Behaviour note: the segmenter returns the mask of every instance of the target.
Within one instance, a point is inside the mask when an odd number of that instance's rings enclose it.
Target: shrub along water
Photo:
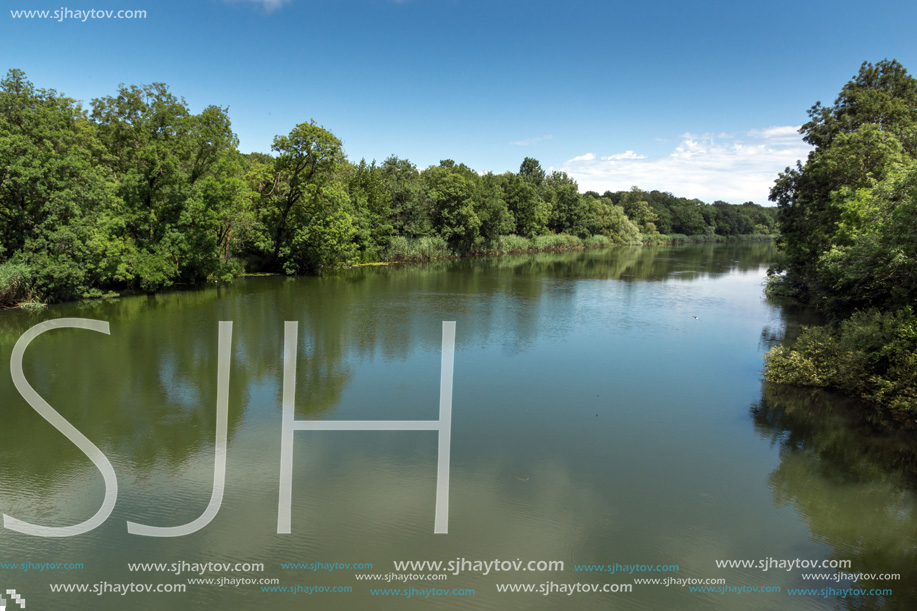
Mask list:
[[[0,307],[10,307],[19,303],[32,301],[32,293],[31,284],[32,274],[30,269],[22,263],[7,262],[0,264]]]
[[[765,357],[768,381],[810,386],[832,387],[895,410],[917,411],[917,320],[912,309],[908,307],[899,310],[885,311],[874,309],[858,312],[836,325],[806,328],[791,347],[777,346]]]

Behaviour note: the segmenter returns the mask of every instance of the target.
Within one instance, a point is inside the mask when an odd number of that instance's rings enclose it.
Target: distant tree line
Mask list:
[[[809,111],[810,121],[799,130],[814,148],[805,162],[780,174],[770,196],[779,206],[778,221],[785,258],[775,269],[769,293],[789,295],[817,306],[832,320],[829,326],[808,328],[792,346],[777,347],[768,355],[766,376],[771,381],[836,388],[901,412],[917,412],[917,226],[917,81],[896,61],[884,60],[876,64],[864,63],[856,76],[843,87],[833,106],[814,105]]]
[[[626,215],[647,235],[666,234],[735,236],[758,234],[771,234],[775,232],[776,208],[760,206],[749,201],[737,206],[721,201],[716,201],[708,205],[696,199],[676,197],[670,193],[656,191],[646,192],[636,188],[629,191],[606,192],[603,196],[624,209]]]
[[[338,138],[313,121],[298,124],[289,134],[274,137],[271,154],[241,154],[226,108],[211,105],[196,114],[163,84],[121,86],[115,95],[92,100],[89,109],[53,90],[37,89],[20,70],[10,70],[0,84],[0,306],[27,301],[56,301],[100,296],[117,289],[154,291],[179,283],[231,278],[244,270],[303,274],[333,266],[389,260],[427,259],[448,256],[675,240],[690,236],[722,237],[774,233],[775,209],[746,203],[736,207],[719,201],[710,205],[660,192],[580,193],[575,181],[564,172],[546,172],[535,159],[524,158],[518,173],[482,174],[449,159],[422,170],[407,160],[392,156],[380,163],[348,162]]]

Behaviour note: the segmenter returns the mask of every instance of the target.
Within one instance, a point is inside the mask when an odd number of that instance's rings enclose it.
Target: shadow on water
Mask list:
[[[756,433],[779,449],[780,463],[768,479],[777,506],[792,506],[808,526],[814,540],[828,544],[832,549],[830,560],[851,561],[850,567],[835,573],[898,574],[896,579],[873,578],[805,581],[798,587],[871,590],[890,589],[892,594],[888,596],[835,594],[838,607],[853,610],[909,610],[917,608],[917,424],[879,412],[857,400],[819,389],[794,387],[763,382],[760,400],[750,407]],[[787,330],[775,332],[766,328],[764,334],[771,340],[798,333],[798,321]]]
[[[892,589],[892,596],[836,596],[840,608],[860,610],[908,610],[917,608],[917,420],[883,412],[856,399],[826,390],[762,382],[761,398],[750,409],[757,434],[779,448],[780,463],[769,479],[777,505],[793,507],[808,525],[814,539],[832,546],[831,560],[850,560],[851,566],[840,573],[899,574],[899,579],[872,579],[806,582],[803,588]],[[780,306],[780,322],[762,329],[762,347],[765,351],[780,343],[791,343],[806,326],[824,324],[824,320],[810,307],[788,300],[771,300]]]

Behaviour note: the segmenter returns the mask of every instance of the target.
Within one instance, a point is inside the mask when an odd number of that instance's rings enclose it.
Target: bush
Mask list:
[[[31,270],[27,265],[20,263],[7,262],[0,264],[0,307],[11,307],[23,302],[29,302],[34,300],[35,296],[33,292],[33,282]]]
[[[584,247],[589,248],[603,248],[611,246],[611,240],[607,237],[603,235],[595,235],[587,238],[583,241]]]
[[[244,266],[243,262],[236,260],[230,260],[219,264],[217,268],[207,279],[220,282],[232,282],[236,277],[241,276],[244,272]]]
[[[488,253],[493,254],[498,254],[521,253],[533,251],[533,242],[527,238],[512,234],[508,235],[500,236],[496,242],[495,248]]]
[[[494,240],[483,241],[472,248],[469,254],[492,256],[568,250],[604,247],[611,245],[611,240],[602,234],[584,239],[566,234],[556,234],[539,235],[531,239],[511,234],[502,236]]]
[[[799,297],[799,289],[791,284],[786,275],[782,274],[773,273],[769,270],[764,293],[769,298],[795,298]]]
[[[583,241],[579,237],[563,234],[556,235],[540,235],[535,237],[533,241],[533,246],[536,251],[563,250],[582,247]]]
[[[401,236],[391,238],[385,259],[392,261],[427,261],[448,258],[455,256],[444,239],[437,237],[424,237],[411,239]]]
[[[917,320],[911,307],[892,312],[885,312],[875,309],[858,312],[838,325],[806,328],[792,347],[780,346],[774,348],[765,356],[765,374],[768,381],[808,386],[835,387],[847,393],[896,410],[912,412],[917,410]]]

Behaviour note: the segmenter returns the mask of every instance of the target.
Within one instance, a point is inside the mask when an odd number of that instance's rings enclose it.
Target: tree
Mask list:
[[[652,210],[647,202],[641,200],[635,201],[629,198],[622,206],[627,217],[637,225],[642,233],[650,235],[658,234],[655,223],[658,218],[657,214]]]
[[[875,64],[864,62],[856,76],[844,85],[833,106],[823,106],[819,101],[807,112],[811,120],[800,129],[805,141],[818,149],[830,147],[838,136],[855,132],[863,125],[874,125],[890,133],[903,144],[910,156],[917,154],[917,134],[914,130],[917,125],[917,82],[898,61],[885,59]]]
[[[126,266],[125,278],[135,278],[144,290],[155,290],[179,280],[193,281],[205,278],[220,267],[221,247],[227,214],[222,208],[237,208],[242,184],[238,179],[237,141],[225,109],[210,105],[197,115],[192,114],[184,100],[173,95],[165,84],[155,83],[141,87],[121,85],[117,95],[92,100],[92,116],[107,153],[101,160],[118,179],[118,193],[124,205],[119,215],[126,242],[120,255]]]
[[[476,212],[481,224],[479,231],[482,238],[489,241],[496,241],[500,236],[511,234],[515,227],[515,219],[507,206],[498,176],[488,173],[481,177],[477,199]]]
[[[845,312],[876,306],[886,308],[903,308],[913,303],[913,296],[917,294],[917,160],[891,171],[888,177],[871,188],[856,191],[842,190],[836,198],[842,205],[835,244],[820,256],[816,267],[823,303],[829,310]]]
[[[414,238],[427,235],[431,232],[432,228],[429,216],[429,209],[425,206],[426,201],[422,193],[423,187],[418,170],[410,161],[393,156],[389,156],[383,163],[380,168],[385,187],[391,198],[391,209],[390,216],[394,232],[398,235]]]
[[[283,271],[289,274],[299,274],[349,262],[356,254],[356,231],[352,216],[348,211],[350,204],[349,198],[343,185],[333,180],[309,189],[297,216],[297,222],[292,225],[288,244],[284,244],[281,251],[283,259]]]
[[[604,197],[596,198],[586,194],[583,199],[591,211],[590,215],[589,232],[594,235],[603,235],[607,237],[614,243],[622,243],[627,244],[638,243],[640,239],[640,230],[626,215],[623,208],[612,203],[610,199]]]
[[[92,295],[100,284],[123,279],[126,273],[118,256],[125,243],[117,236],[120,222],[116,215],[118,204],[113,176],[109,169],[97,162],[106,155],[96,129],[77,102],[54,91],[35,88],[22,71],[11,69],[0,83],[0,261],[22,266],[32,290],[40,299],[63,300]]]
[[[519,174],[524,181],[532,185],[540,191],[545,181],[545,172],[538,161],[532,158],[526,156],[520,166]]]
[[[912,307],[917,296],[917,84],[897,62],[887,60],[874,66],[864,62],[858,76],[846,84],[833,107],[814,106],[809,112],[812,120],[801,128],[806,140],[815,147],[805,163],[781,173],[770,195],[780,205],[778,220],[786,253],[784,285],[831,315],[832,325],[806,329],[792,347],[778,346],[768,354],[765,373],[769,381],[833,387],[886,407],[903,411],[917,410],[917,318]]]
[[[584,203],[578,191],[578,187],[575,181],[563,172],[554,171],[544,181],[545,200],[551,205],[551,214],[549,222],[549,228],[556,233],[566,233],[583,238],[589,236],[588,224],[589,208]]]
[[[898,62],[885,60],[876,64],[864,63],[856,77],[845,85],[833,106],[814,105],[809,111],[810,121],[801,127],[804,140],[815,147],[805,163],[781,173],[771,191],[770,199],[779,203],[778,223],[786,256],[784,267],[788,273],[787,282],[805,299],[821,299],[827,287],[819,283],[817,266],[820,258],[839,238],[838,229],[848,197],[859,189],[870,188],[917,153],[917,83]]]
[[[295,126],[287,136],[276,136],[271,149],[277,154],[274,163],[275,183],[270,192],[262,196],[259,206],[259,219],[265,233],[263,247],[268,249],[270,267],[281,268],[290,273],[312,270],[332,259],[327,253],[317,254],[318,245],[308,243],[329,231],[338,241],[344,235],[353,233],[352,219],[341,209],[350,202],[346,193],[331,185],[334,173],[345,159],[341,141],[329,131],[312,121]]]
[[[428,168],[423,174],[423,178],[428,188],[427,195],[430,202],[431,220],[436,231],[447,242],[462,250],[467,250],[478,240],[481,223],[475,210],[480,178],[464,164],[457,166],[450,160],[442,162],[438,167]]]
[[[551,211],[551,205],[543,200],[533,182],[528,181],[520,174],[507,173],[501,175],[501,184],[507,206],[516,222],[515,233],[530,238],[542,234],[546,231]]]
[[[347,165],[346,179],[348,193],[352,207],[351,213],[354,219],[354,225],[357,232],[356,242],[364,260],[369,261],[377,260],[388,245],[393,233],[393,227],[390,220],[392,207],[392,195],[388,189],[381,169],[375,162],[367,164],[364,158],[358,165]]]

